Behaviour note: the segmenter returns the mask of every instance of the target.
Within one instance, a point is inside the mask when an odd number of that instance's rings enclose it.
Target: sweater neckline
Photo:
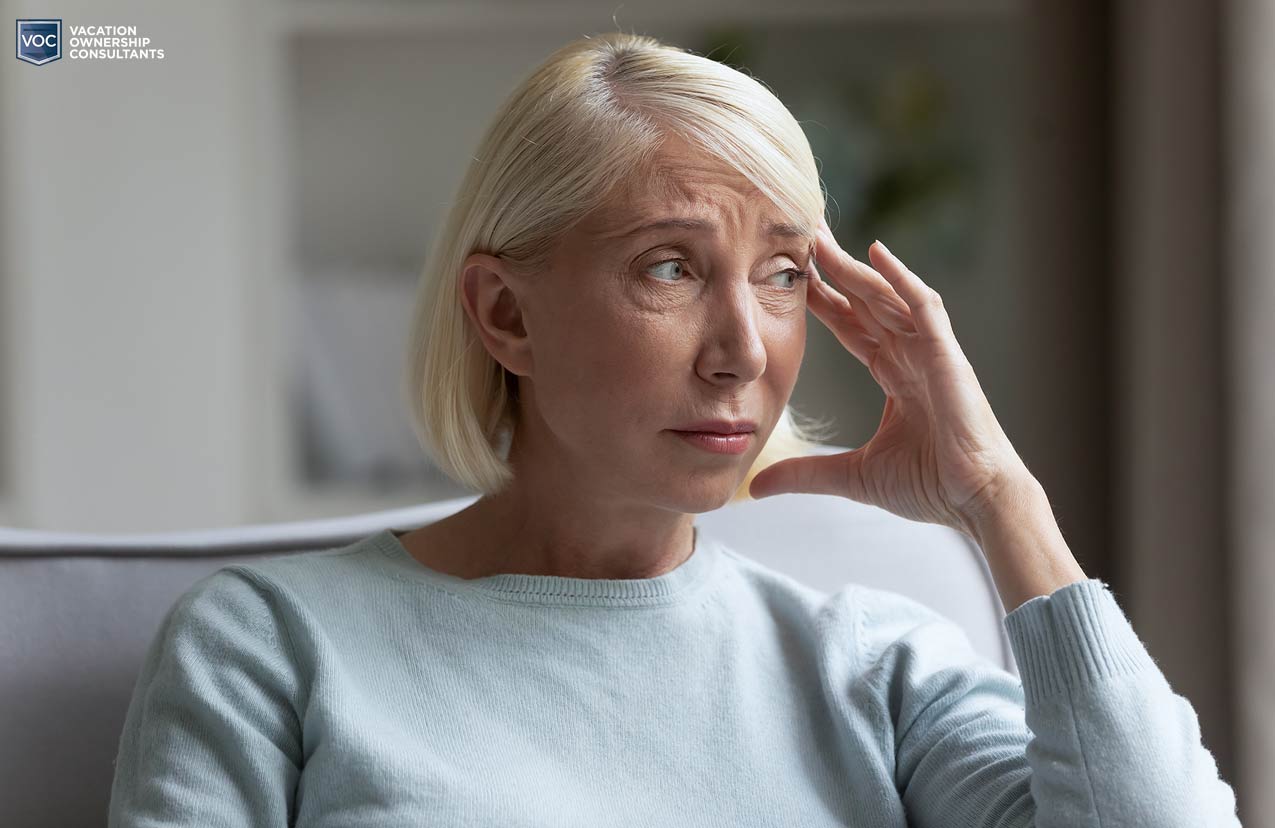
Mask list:
[[[674,569],[650,578],[620,579],[584,578],[516,573],[502,573],[467,579],[432,569],[412,556],[391,529],[381,530],[372,537],[373,543],[394,565],[397,572],[411,581],[438,586],[452,593],[467,594],[508,602],[547,605],[620,606],[626,607],[667,605],[682,602],[701,585],[710,579],[720,552],[716,541],[694,524],[692,554]]]

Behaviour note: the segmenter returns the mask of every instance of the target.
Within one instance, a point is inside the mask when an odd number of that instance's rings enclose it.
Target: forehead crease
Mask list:
[[[744,192],[751,197],[763,196],[763,192],[737,170],[719,167],[684,166],[658,168],[646,179],[650,190],[662,198],[678,198],[693,204],[703,200],[704,188],[727,186],[735,190]]]
[[[653,165],[627,182],[620,198],[612,202],[613,209],[605,211],[607,230],[617,230],[632,223],[636,214],[659,212],[662,219],[677,214],[688,216],[695,215],[704,207],[715,201],[708,190],[726,185],[738,192],[742,190],[750,200],[764,200],[771,206],[764,192],[738,171],[723,164],[707,166],[695,164],[667,163]],[[761,230],[783,236],[814,238],[810,234],[791,224],[781,215],[763,217]]]

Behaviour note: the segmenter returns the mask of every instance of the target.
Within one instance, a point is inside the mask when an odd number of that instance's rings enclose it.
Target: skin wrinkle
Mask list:
[[[465,310],[488,351],[519,379],[522,414],[510,450],[515,482],[455,514],[402,536],[399,541],[423,565],[464,579],[511,572],[587,578],[650,578],[678,568],[691,555],[694,515],[724,506],[740,485],[789,401],[805,350],[807,282],[781,272],[809,265],[817,215],[801,238],[765,234],[764,226],[789,220],[746,177],[672,138],[655,158],[654,174],[640,175],[564,233],[542,273],[522,274],[497,257],[476,252],[466,260],[461,283]],[[710,417],[752,419],[759,425],[748,451],[740,455],[710,454],[667,430]],[[672,217],[701,219],[717,224],[717,230],[668,228],[621,238],[640,224]],[[686,259],[682,264],[649,268],[667,259]]]

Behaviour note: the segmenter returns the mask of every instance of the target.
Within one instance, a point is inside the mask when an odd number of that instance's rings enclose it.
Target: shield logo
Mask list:
[[[18,19],[16,23],[17,43],[17,59],[37,65],[42,65],[61,58],[62,32],[62,19]]]

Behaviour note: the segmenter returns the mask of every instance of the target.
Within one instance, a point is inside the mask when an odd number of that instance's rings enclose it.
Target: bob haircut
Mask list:
[[[648,169],[665,135],[671,132],[741,173],[775,204],[789,222],[813,234],[826,206],[815,160],[803,130],[785,106],[760,82],[733,68],[647,36],[617,32],[579,38],[558,49],[516,87],[492,119],[465,174],[421,275],[410,330],[404,388],[416,437],[443,473],[470,489],[493,494],[512,480],[514,472],[506,457],[518,414],[517,376],[505,369],[481,344],[461,303],[458,282],[464,260],[474,251],[498,255],[520,271],[533,274],[544,267],[558,237]],[[827,435],[817,432],[828,424],[801,418],[788,405],[731,501],[749,500],[748,487],[758,471],[779,460],[809,454]]]

